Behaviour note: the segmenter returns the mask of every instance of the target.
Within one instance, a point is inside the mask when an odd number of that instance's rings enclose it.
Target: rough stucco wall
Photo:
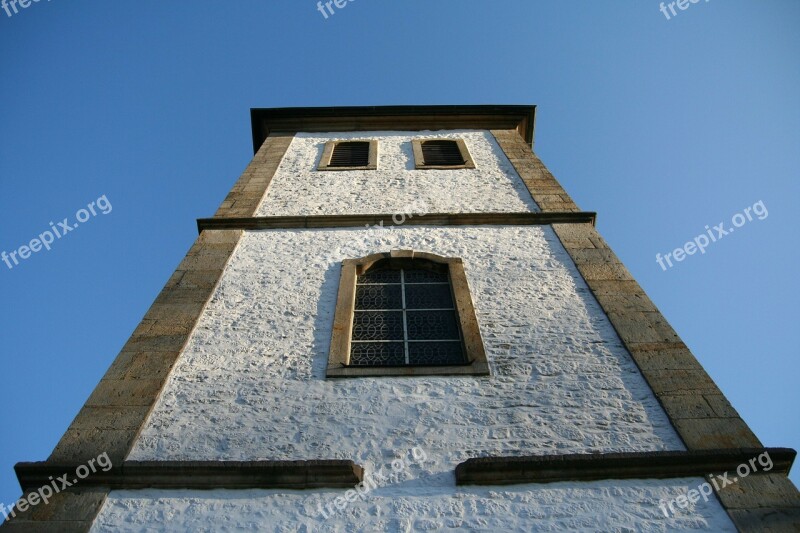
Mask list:
[[[360,214],[417,212],[438,213],[499,212],[530,212],[538,210],[524,184],[492,135],[487,131],[450,130],[446,131],[410,133],[405,132],[298,133],[286,153],[255,216]],[[415,170],[411,139],[425,137],[464,138],[477,169],[449,170]],[[379,143],[378,171],[316,171],[326,141],[348,139],[377,139]]]
[[[703,479],[608,481],[503,487],[455,487],[454,467],[473,456],[685,449],[550,227],[403,227],[390,229],[267,230],[245,232],[209,304],[131,454],[132,460],[232,460],[344,458],[356,461],[372,473],[421,448],[425,456],[340,512],[332,503],[346,491],[119,491],[111,494],[92,531],[138,531],[155,522],[167,522],[174,531],[272,530],[277,531],[433,530],[536,531],[559,530],[613,531],[736,530],[715,498],[667,519],[657,503],[672,499],[701,484]],[[385,250],[410,248],[463,258],[492,372],[492,377],[364,378],[329,380],[324,379],[341,260]],[[319,509],[328,505],[330,518]]]
[[[333,532],[376,531],[398,532],[419,531],[482,531],[491,532],[580,531],[652,532],[691,531],[736,532],[734,526],[716,500],[701,501],[667,518],[658,507],[660,500],[671,500],[704,481],[700,478],[665,480],[638,480],[467,488],[408,486],[404,484],[387,485],[367,493],[341,510],[325,511],[325,507],[344,491],[305,492],[256,490],[240,491],[121,491],[111,493],[92,529],[92,533],[116,532],[138,532],[166,522],[174,532],[223,531],[266,531]]]
[[[671,425],[550,227],[404,227],[396,229],[280,230],[246,232],[129,458],[136,460],[225,460],[346,458],[366,466],[380,464],[400,451],[421,445],[434,460],[429,469],[449,480],[456,464],[472,456],[684,449]],[[324,379],[339,277],[340,260],[403,247],[463,258],[492,372],[491,378],[461,377]]]

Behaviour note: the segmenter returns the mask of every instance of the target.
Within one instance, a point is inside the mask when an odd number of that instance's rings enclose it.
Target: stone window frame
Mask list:
[[[324,146],[323,151],[317,170],[320,171],[341,171],[364,170],[377,170],[378,154],[378,141],[373,139],[343,139],[339,140],[326,142]],[[340,144],[350,142],[369,142],[369,151],[368,164],[365,166],[352,166],[348,167],[334,166],[330,166],[330,162],[336,146]]]
[[[449,138],[422,138],[420,139],[412,139],[412,146],[415,163],[415,169],[420,170],[427,170],[432,169],[437,170],[472,169],[476,168],[474,161],[471,156],[464,140],[460,138],[455,139]],[[428,141],[451,141],[455,142],[465,163],[461,165],[426,165],[422,148],[422,144]]]
[[[327,378],[379,376],[426,376],[459,375],[489,376],[490,370],[462,259],[457,257],[443,257],[432,253],[409,250],[394,250],[390,252],[378,253],[356,259],[344,259],[342,263],[339,286],[326,374]],[[431,366],[388,366],[384,367],[348,366],[352,336],[357,276],[364,273],[380,262],[395,260],[399,261],[419,259],[446,266],[448,270],[454,302],[463,341],[464,355],[468,362],[463,365]]]

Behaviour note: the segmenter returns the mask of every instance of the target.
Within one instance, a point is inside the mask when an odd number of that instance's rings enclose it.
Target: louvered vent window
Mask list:
[[[412,143],[416,169],[474,169],[475,166],[463,139],[412,139]]]
[[[367,141],[331,141],[326,143],[323,151],[318,170],[373,170],[377,168],[377,141],[365,140]]]
[[[449,276],[446,268],[422,261],[401,267],[389,266],[371,270],[357,277],[350,358],[350,366],[423,366],[462,365],[466,363],[457,312],[454,303]]]
[[[463,157],[456,141],[448,140],[431,140],[422,143],[422,149],[425,165],[444,166],[458,166],[462,165],[466,162]]]
[[[334,148],[329,165],[332,167],[354,167],[367,166],[369,159],[369,142],[365,141],[355,141],[353,142],[344,142],[337,144]]]

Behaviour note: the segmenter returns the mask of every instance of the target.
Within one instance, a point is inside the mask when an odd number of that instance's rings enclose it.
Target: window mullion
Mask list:
[[[404,279],[404,269],[400,268],[401,294],[403,324],[404,346],[405,364],[410,365],[408,337],[408,331],[406,309],[405,280]]]

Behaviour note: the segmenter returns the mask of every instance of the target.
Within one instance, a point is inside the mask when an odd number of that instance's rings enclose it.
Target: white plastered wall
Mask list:
[[[403,227],[390,229],[271,230],[245,233],[130,456],[135,460],[348,458],[365,465],[380,464],[399,450],[420,446],[437,458],[436,471],[450,477],[455,464],[475,455],[538,454],[683,449],[681,441],[560,243],[548,226],[510,227]],[[463,258],[493,376],[489,377],[364,378],[332,380],[324,378],[341,260],[393,249],[413,249]]]
[[[425,213],[533,212],[538,210],[526,187],[489,131],[451,131],[413,132],[299,133],[295,136],[273,178],[256,216]],[[415,170],[411,139],[430,138],[463,138],[476,165],[476,169],[446,170]],[[324,145],[329,140],[378,140],[378,170],[362,171],[316,171]]]

